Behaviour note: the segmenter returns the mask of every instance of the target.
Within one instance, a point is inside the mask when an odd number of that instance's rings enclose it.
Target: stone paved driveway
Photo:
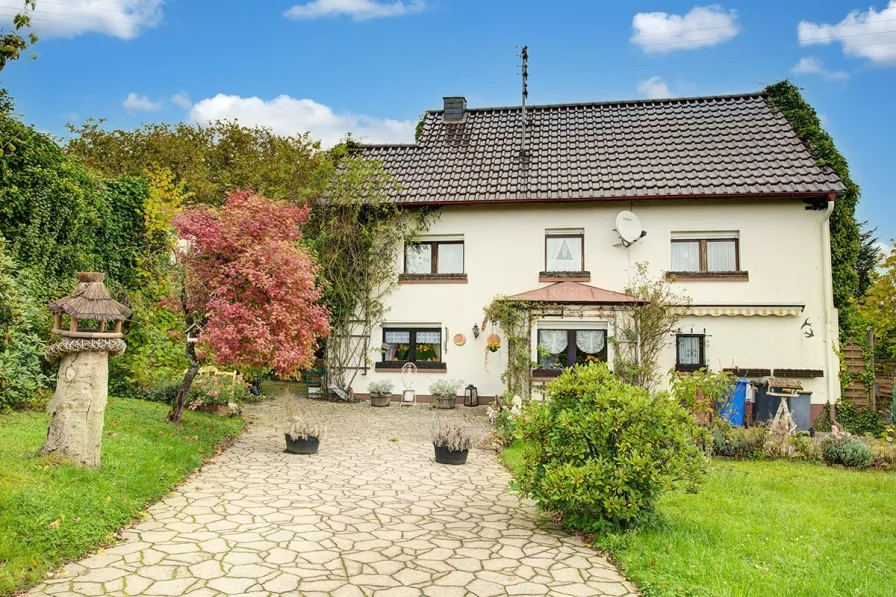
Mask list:
[[[65,575],[36,588],[28,595],[98,596],[103,595],[218,595],[334,597],[439,597],[527,595],[636,595],[635,591],[607,561],[535,513],[533,507],[506,489],[511,478],[489,450],[472,450],[466,466],[436,465],[428,433],[434,416],[466,421],[481,436],[488,427],[483,407],[434,412],[428,406],[372,408],[365,404],[343,405],[298,399],[309,417],[324,419],[329,429],[317,456],[283,454],[283,409],[287,396],[246,408],[251,425],[239,441],[163,501],[149,508],[149,517],[124,533],[125,542],[64,568]]]

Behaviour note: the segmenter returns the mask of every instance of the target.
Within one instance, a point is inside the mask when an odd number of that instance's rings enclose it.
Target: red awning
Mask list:
[[[510,300],[522,300],[538,302],[577,304],[627,305],[643,303],[643,301],[629,295],[603,289],[577,282],[557,282],[544,287],[507,297]]]

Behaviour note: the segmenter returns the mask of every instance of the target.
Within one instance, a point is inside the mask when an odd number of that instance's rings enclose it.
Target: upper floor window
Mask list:
[[[406,245],[405,250],[405,274],[459,274],[464,273],[464,245],[463,240],[425,240],[420,242]]]
[[[706,366],[706,336],[702,334],[678,334],[676,337],[676,371],[696,371]]]
[[[390,364],[399,366],[411,361],[419,366],[440,366],[442,362],[442,333],[440,328],[406,328],[392,327],[383,329],[383,364]]]
[[[737,232],[724,232],[722,233],[685,233],[673,234],[671,245],[671,271],[680,272],[733,272],[740,271],[739,237]]]
[[[577,272],[584,271],[584,229],[548,229],[545,233],[545,271],[552,272]]]

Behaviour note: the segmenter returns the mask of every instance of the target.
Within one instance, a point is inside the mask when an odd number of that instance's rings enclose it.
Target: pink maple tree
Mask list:
[[[238,191],[230,194],[221,208],[202,206],[186,209],[174,218],[173,224],[183,241],[181,255],[184,271],[185,305],[199,331],[198,346],[218,363],[245,369],[271,368],[280,376],[291,376],[312,365],[318,340],[329,332],[327,311],[318,303],[322,292],[315,282],[317,268],[309,252],[300,246],[301,228],[308,221],[309,209],[271,200],[248,191]]]

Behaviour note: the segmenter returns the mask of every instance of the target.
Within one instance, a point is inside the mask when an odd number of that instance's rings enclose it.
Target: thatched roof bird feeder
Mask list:
[[[123,335],[121,331],[122,322],[133,314],[129,308],[113,299],[103,283],[106,274],[94,272],[80,272],[78,276],[79,283],[70,295],[52,302],[48,307],[55,317],[53,332],[62,336],[74,338],[121,338]],[[94,320],[99,322],[97,328],[79,328],[79,321]],[[71,319],[68,329],[63,329],[62,319],[67,314]],[[114,328],[112,332],[104,331],[107,321],[114,321]]]

